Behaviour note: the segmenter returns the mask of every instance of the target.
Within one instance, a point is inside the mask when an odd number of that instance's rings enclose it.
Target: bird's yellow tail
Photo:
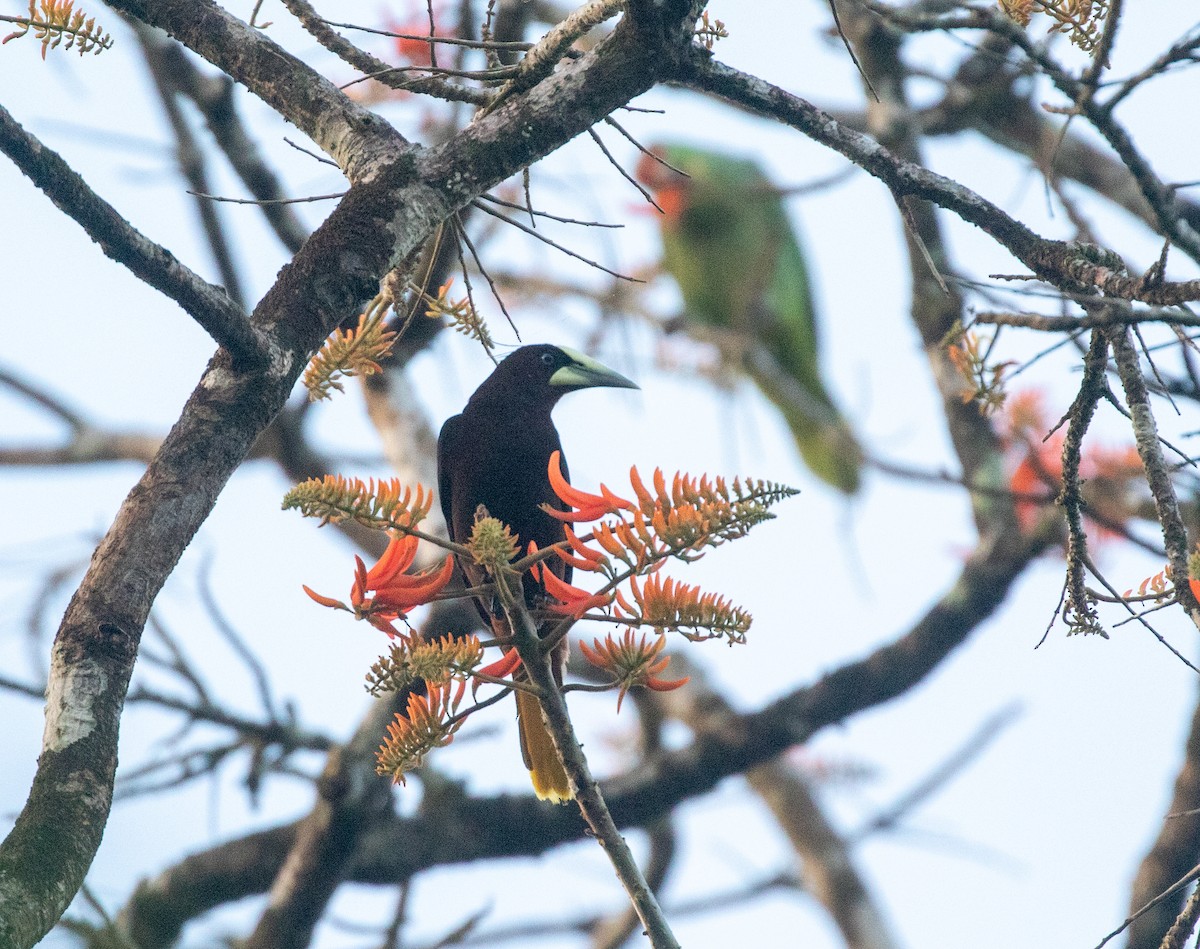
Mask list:
[[[546,727],[538,700],[534,695],[518,690],[516,694],[520,738],[523,757],[530,774],[535,792],[539,799],[557,803],[565,803],[575,796],[550,734]]]

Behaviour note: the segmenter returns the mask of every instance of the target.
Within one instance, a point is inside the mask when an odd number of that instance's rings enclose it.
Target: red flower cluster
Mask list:
[[[362,619],[391,636],[403,636],[393,624],[397,620],[405,619],[408,611],[431,601],[447,584],[453,573],[453,557],[447,557],[440,567],[416,574],[405,573],[413,562],[419,542],[417,537],[410,535],[394,536],[378,562],[369,571],[360,557],[355,556],[356,568],[349,606],[339,600],[318,594],[307,586],[303,587],[308,596],[321,605],[353,613],[356,619]]]

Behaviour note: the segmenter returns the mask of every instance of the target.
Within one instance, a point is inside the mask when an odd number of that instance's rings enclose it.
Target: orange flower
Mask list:
[[[542,563],[537,563],[533,569],[534,575],[542,584],[549,595],[561,602],[546,607],[552,612],[573,617],[577,620],[590,609],[607,606],[613,599],[613,593],[593,594],[572,585],[561,579]],[[531,544],[531,551],[536,553],[536,546]]]
[[[564,524],[564,531],[569,545],[575,554],[569,553],[556,546],[555,551],[556,555],[566,563],[577,569],[587,572],[602,572],[607,561],[605,555],[589,547],[574,533],[570,527]]]
[[[448,679],[440,683],[429,684],[426,696],[413,693],[408,696],[406,713],[396,713],[394,720],[388,726],[386,739],[377,752],[377,774],[391,776],[394,783],[404,783],[404,773],[420,766],[425,755],[434,748],[450,744],[455,733],[465,720],[465,716],[456,720],[454,716],[465,690],[465,682],[458,682],[457,690],[453,690],[453,681]]]
[[[616,514],[622,510],[633,510],[634,506],[631,502],[616,496],[604,485],[600,485],[601,495],[590,494],[572,486],[563,475],[561,469],[561,451],[555,450],[550,457],[548,467],[548,474],[551,486],[556,496],[570,507],[577,509],[573,511],[558,511],[543,504],[543,508],[551,516],[561,521],[591,521],[607,515]]]
[[[523,665],[516,648],[507,648],[501,659],[477,671],[481,674],[496,678],[506,678],[516,672]]]
[[[453,558],[448,556],[440,567],[416,574],[405,573],[414,560],[419,539],[411,535],[394,536],[378,562],[368,571],[360,557],[356,556],[355,580],[352,586],[349,607],[341,601],[318,594],[306,586],[302,587],[308,596],[321,605],[352,612],[356,619],[365,620],[391,636],[401,635],[393,624],[396,619],[405,619],[409,610],[427,603],[443,589],[453,573]]]
[[[613,674],[620,686],[617,709],[619,713],[625,694],[634,686],[643,686],[655,691],[668,691],[676,689],[687,683],[690,677],[673,680],[665,680],[657,677],[669,664],[670,656],[658,657],[667,642],[661,634],[653,644],[649,644],[645,635],[636,641],[632,630],[627,630],[620,641],[614,640],[611,633],[602,643],[599,639],[593,640],[593,647],[581,641],[580,647],[586,659],[592,664]]]

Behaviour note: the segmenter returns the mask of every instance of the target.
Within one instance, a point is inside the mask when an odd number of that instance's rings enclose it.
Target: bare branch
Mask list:
[[[1132,421],[1134,437],[1154,501],[1177,594],[1184,609],[1196,624],[1200,627],[1200,606],[1185,579],[1189,576],[1187,561],[1189,546],[1186,527],[1183,522],[1170,472],[1163,456],[1149,395],[1128,328],[1105,330],[1112,346],[1118,374],[1121,380]]]
[[[641,764],[634,772],[604,782],[603,792],[619,827],[643,826],[659,818],[680,802],[708,792],[727,776],[741,772],[807,740],[823,728],[903,694],[932,671],[994,612],[1026,565],[1045,549],[1045,540],[1023,537],[1014,529],[984,542],[969,558],[955,584],[910,630],[893,642],[752,713],[733,716],[727,727],[697,736],[691,744]],[[576,815],[563,808],[546,809],[531,795],[465,799],[448,795],[431,802],[419,817],[389,819],[368,835],[346,878],[374,883],[402,881],[429,867],[518,854],[539,854],[560,843],[579,839],[584,832]],[[298,824],[286,824],[193,855],[142,888],[122,915],[145,949],[168,946],[185,921],[218,904],[265,891],[296,836]],[[446,828],[470,828],[471,833],[446,835]]]
[[[1078,293],[1094,287],[1108,295],[1160,305],[1172,305],[1200,298],[1200,280],[1145,286],[1141,278],[1126,276],[1116,262],[1097,248],[1043,238],[987,200],[957,182],[900,159],[873,140],[838,123],[831,115],[778,87],[718,62],[693,57],[679,78],[686,84],[719,96],[790,125],[816,141],[833,148],[880,180],[898,199],[910,195],[929,200],[985,231],[1044,280]]]
[[[232,301],[222,288],[211,285],[183,265],[165,248],[152,242],[134,228],[109,204],[97,195],[63,159],[27,132],[0,105],[0,149],[67,215],[77,222],[109,257],[126,266],[133,274],[177,303],[207,332],[236,359],[250,365],[257,365],[269,358],[270,345],[249,322],[243,310]]]

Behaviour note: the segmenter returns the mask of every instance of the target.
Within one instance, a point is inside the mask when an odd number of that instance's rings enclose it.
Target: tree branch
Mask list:
[[[1012,583],[1045,547],[1043,539],[1023,537],[1013,529],[983,542],[968,560],[954,586],[902,637],[859,660],[845,665],[756,712],[735,716],[718,732],[705,732],[685,747],[641,764],[635,772],[604,781],[601,788],[618,827],[647,826],[683,801],[707,793],[722,780],[768,760],[829,726],[905,693],[937,668],[1004,600]],[[532,795],[471,798],[447,794],[428,804],[426,811],[413,818],[395,818],[379,825],[365,838],[346,879],[367,883],[396,883],[434,866],[543,853],[558,844],[586,838],[587,828],[569,808],[544,808]],[[295,823],[243,837],[190,857],[140,889],[126,911],[144,949],[168,946],[186,921],[216,906],[265,891],[296,836]]]
[[[44,747],[27,803],[0,851],[0,943],[33,944],[54,924],[77,891],[96,850],[110,809],[120,713],[149,607],[184,550],[212,508],[221,489],[284,402],[310,354],[342,319],[376,294],[379,280],[426,240],[449,213],[556,148],[652,85],[672,61],[669,52],[647,46],[623,21],[597,47],[435,149],[417,153],[382,120],[358,108],[308,68],[206,0],[117,1],[114,6],[165,29],[232,74],[305,129],[342,164],[354,185],[257,306],[254,325],[275,335],[278,354],[262,367],[241,366],[219,351],[160,450],[122,506],[65,614],[53,647]]]
[[[959,183],[901,159],[870,138],[838,123],[832,116],[804,100],[762,80],[721,63],[695,55],[681,67],[677,80],[789,125],[818,142],[836,150],[880,180],[898,200],[911,196],[931,201],[985,231],[1039,277],[1059,287],[1076,292],[1097,288],[1108,295],[1160,305],[1171,305],[1200,298],[1200,280],[1149,284],[1140,277],[1127,277],[1110,254],[1085,245],[1043,238],[993,204]]]
[[[357,182],[405,148],[406,142],[386,121],[347,97],[336,86],[271,40],[266,34],[247,25],[210,0],[113,0],[110,6],[149,25],[158,27],[242,84],[309,137],[336,162],[351,182]]]
[[[1176,777],[1172,796],[1156,840],[1141,862],[1131,888],[1129,907],[1131,917],[1193,868],[1200,845],[1200,701],[1198,701],[1192,717],[1190,729],[1185,741],[1183,761]],[[1156,949],[1183,904],[1183,891],[1162,902],[1130,923],[1127,949]]]
[[[4,108],[0,105],[0,149],[66,215],[77,222],[110,258],[127,267],[133,274],[177,303],[219,344],[238,360],[251,365],[260,364],[269,357],[269,344],[251,325],[242,309],[234,303],[222,288],[209,284],[181,263],[165,248],[149,240],[134,228],[109,204],[97,195],[63,159],[22,128]]]

